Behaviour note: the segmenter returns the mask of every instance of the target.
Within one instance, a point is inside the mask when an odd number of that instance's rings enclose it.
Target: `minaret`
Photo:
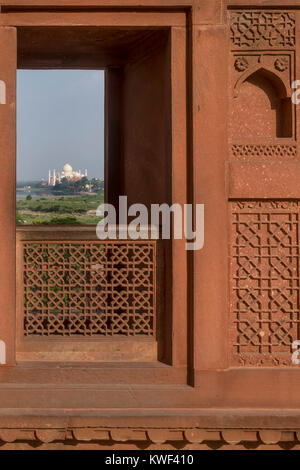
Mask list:
[[[48,177],[48,184],[50,187],[51,181],[51,171],[49,168]]]
[[[53,175],[53,186],[55,186],[56,182],[56,171],[54,168]]]
[[[89,176],[88,175],[87,169],[85,169],[84,174],[85,177]]]

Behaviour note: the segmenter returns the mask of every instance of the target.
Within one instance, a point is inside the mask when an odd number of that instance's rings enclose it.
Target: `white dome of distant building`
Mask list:
[[[72,174],[73,170],[71,165],[67,163],[66,163],[63,168],[63,170],[66,175],[71,174]]]
[[[84,170],[84,174],[80,171],[82,170],[75,171],[74,172],[72,166],[68,163],[66,163],[63,167],[62,172],[56,172],[55,168],[53,171],[53,177],[51,174],[51,170],[49,170],[48,180],[48,184],[54,186],[57,184],[55,183],[60,183],[63,178],[67,178],[70,181],[77,181],[83,178],[84,177],[88,177],[87,169]]]

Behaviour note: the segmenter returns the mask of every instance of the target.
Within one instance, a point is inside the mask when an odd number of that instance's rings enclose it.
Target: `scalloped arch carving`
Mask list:
[[[258,73],[259,74],[267,79],[269,79],[273,86],[277,91],[278,97],[282,99],[291,97],[292,91],[290,85],[284,81],[282,79],[278,74],[264,66],[258,64],[250,68],[245,71],[236,82],[234,87],[234,91],[235,97],[238,97],[240,87],[242,86],[244,82],[253,76]]]
[[[243,74],[237,82],[235,88],[235,96],[233,100],[232,133],[234,138],[266,138],[271,139],[289,137],[293,135],[291,92],[289,85],[285,84],[277,74],[260,65],[258,65]]]

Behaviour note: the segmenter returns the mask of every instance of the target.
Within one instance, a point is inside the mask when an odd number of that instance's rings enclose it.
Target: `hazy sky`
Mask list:
[[[75,170],[87,168],[89,177],[104,177],[104,72],[92,70],[18,70],[17,75],[17,181],[39,180],[43,178],[48,179],[48,169],[60,171],[65,163],[69,163]]]

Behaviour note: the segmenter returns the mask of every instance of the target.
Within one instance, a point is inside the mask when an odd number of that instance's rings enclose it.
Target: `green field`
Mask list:
[[[61,196],[33,197],[28,199],[24,198],[17,198],[17,208],[16,221],[18,225],[32,225],[67,224],[96,225],[101,218],[96,216],[95,212],[98,206],[104,202],[104,190],[94,194],[87,194],[85,193],[74,196]]]

